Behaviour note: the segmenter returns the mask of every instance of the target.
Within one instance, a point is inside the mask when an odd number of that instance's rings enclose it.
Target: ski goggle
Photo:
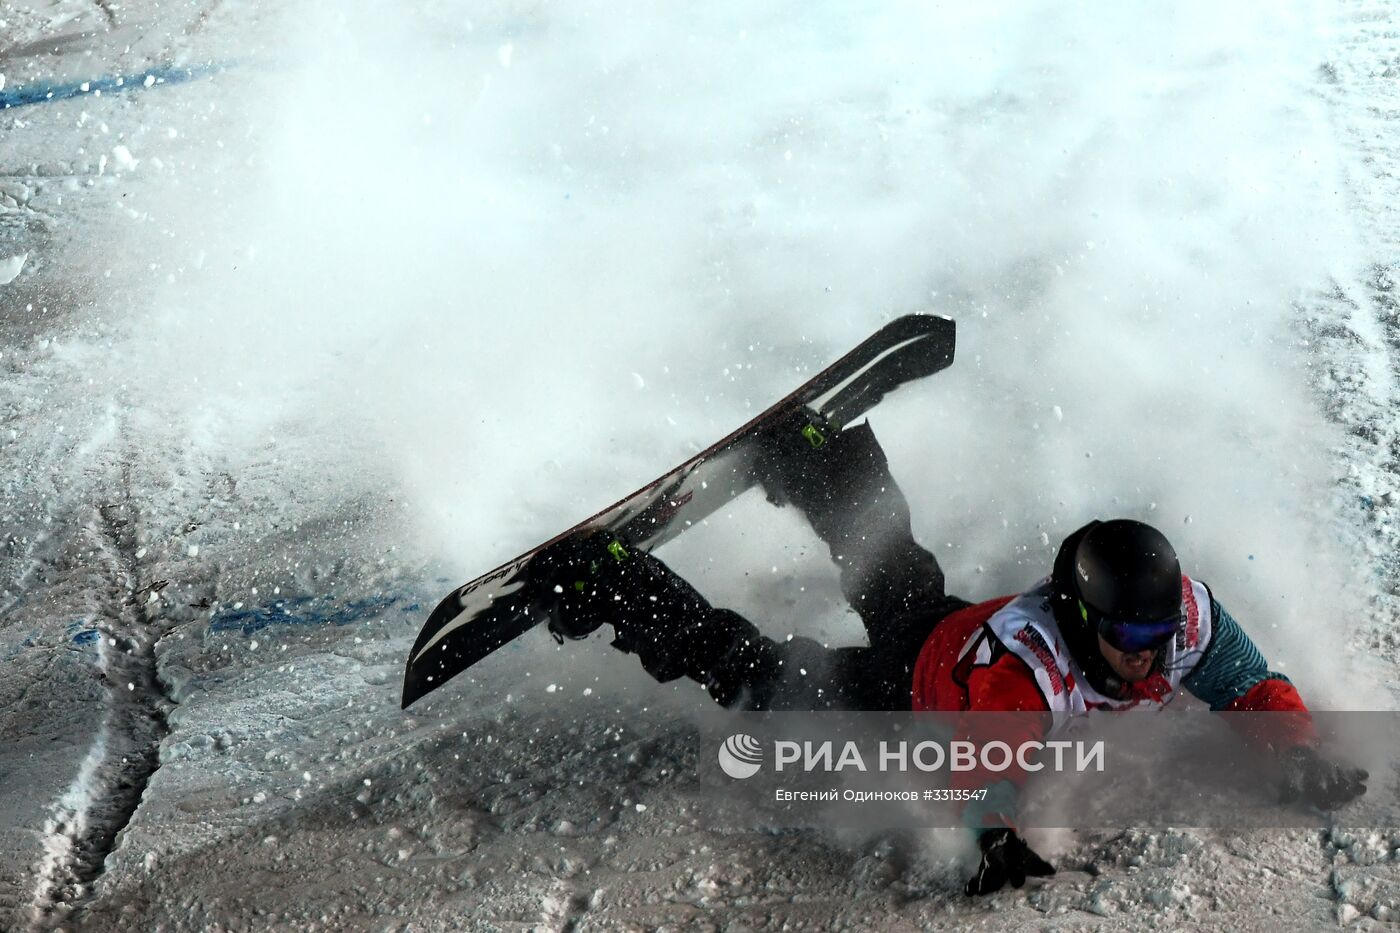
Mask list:
[[[1121,652],[1132,653],[1160,648],[1173,638],[1180,627],[1180,615],[1155,621],[1137,621],[1117,620],[1097,615],[1080,600],[1079,605],[1082,617],[1096,628],[1098,633],[1113,647]]]

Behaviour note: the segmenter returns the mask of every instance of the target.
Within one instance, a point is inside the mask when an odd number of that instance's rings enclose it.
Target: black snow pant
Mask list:
[[[757,628],[733,611],[714,608],[674,574],[670,588],[687,593],[685,599],[661,599],[661,603],[684,607],[685,621],[657,626],[658,643],[620,637],[618,647],[639,653],[647,670],[662,681],[685,675],[705,684],[718,703],[749,709],[837,709],[893,711],[910,709],[913,668],[928,634],[939,620],[969,603],[946,593],[944,575],[934,556],[913,539],[908,503],[889,472],[887,458],[867,423],[840,432],[818,449],[801,440],[789,451],[779,450],[769,461],[763,483],[774,501],[797,507],[829,549],[839,571],[843,594],[864,624],[869,646],[828,648],[802,635],[779,642],[762,635]]]

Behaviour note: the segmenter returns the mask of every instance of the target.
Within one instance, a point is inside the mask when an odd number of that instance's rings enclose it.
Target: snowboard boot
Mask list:
[[[840,435],[840,428],[819,413],[805,407],[800,407],[783,416],[758,437],[759,454],[754,466],[754,472],[769,501],[780,507],[794,503],[802,512],[821,511],[820,492],[823,486],[819,465],[828,459],[820,452]]]
[[[882,525],[908,529],[910,521],[907,503],[889,471],[887,457],[867,422],[842,430],[816,412],[804,408],[797,410],[763,435],[756,469],[761,485],[774,505],[796,505],[824,541],[835,547],[865,536]]]
[[[591,531],[570,535],[543,548],[532,560],[530,567],[533,584],[539,590],[536,599],[550,606],[548,628],[557,641],[587,638],[603,624],[612,620],[629,589],[639,589],[643,586],[630,560],[633,553],[620,539],[604,531]]]
[[[913,540],[909,504],[891,474],[886,455],[867,422],[840,430],[818,413],[802,407],[764,434],[756,469],[761,485],[775,505],[795,504],[828,547],[840,569],[843,590],[851,604],[870,624],[871,618],[909,611],[920,601],[944,596],[944,576],[934,556]]]
[[[659,559],[602,531],[570,536],[542,550],[533,564],[540,587],[553,589],[548,627],[557,640],[586,638],[607,622],[614,626],[613,648],[636,655],[647,673],[661,683],[685,676],[703,685],[717,702],[728,707],[743,702],[746,708],[767,708],[783,670],[787,645],[779,646],[736,612],[715,608],[694,588]]]

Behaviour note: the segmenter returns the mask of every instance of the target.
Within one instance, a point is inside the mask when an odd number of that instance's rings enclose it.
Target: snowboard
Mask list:
[[[747,423],[646,486],[521,555],[452,591],[430,614],[407,659],[402,698],[403,709],[547,618],[552,590],[530,577],[531,560],[542,550],[569,535],[589,530],[610,532],[617,546],[652,551],[756,484],[752,468],[759,451],[758,439],[764,430],[803,408],[819,413],[823,422],[838,430],[873,407],[889,392],[908,382],[936,373],[953,362],[956,325],[949,317],[922,314],[903,316],[885,325],[845,355]],[[814,446],[826,442],[819,430],[810,426],[803,433]]]

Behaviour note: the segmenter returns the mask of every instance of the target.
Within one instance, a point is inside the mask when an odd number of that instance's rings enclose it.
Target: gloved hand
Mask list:
[[[982,896],[1000,889],[1008,882],[1015,888],[1020,888],[1028,876],[1047,876],[1055,873],[1055,869],[1031,849],[1023,839],[1010,829],[1003,828],[984,831],[978,839],[982,854],[977,872],[965,885],[966,896]]]
[[[1334,810],[1364,794],[1369,773],[1363,769],[1342,765],[1326,760],[1313,747],[1301,745],[1289,749],[1281,757],[1283,776],[1280,798],[1283,803],[1301,801],[1324,811]]]

